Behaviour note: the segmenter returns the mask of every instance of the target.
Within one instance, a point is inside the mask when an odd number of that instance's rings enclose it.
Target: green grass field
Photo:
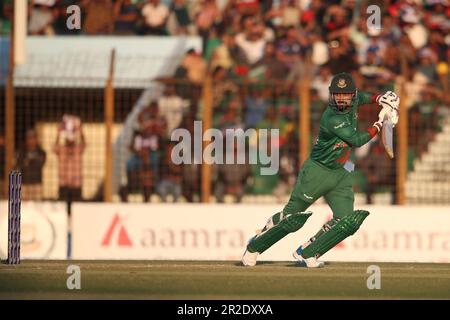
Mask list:
[[[369,263],[328,263],[324,269],[307,269],[294,266],[292,262],[263,262],[252,268],[241,267],[237,262],[170,261],[24,261],[21,265],[11,266],[0,264],[0,299],[450,299],[450,264]],[[66,284],[69,275],[65,272],[70,264],[79,265],[81,270],[81,290],[68,290]],[[381,268],[381,290],[369,290],[366,285],[368,277],[367,266],[375,264]]]

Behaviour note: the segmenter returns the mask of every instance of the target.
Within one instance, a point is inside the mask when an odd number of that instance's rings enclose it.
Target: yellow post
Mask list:
[[[8,181],[7,183],[9,172],[14,168],[15,150],[15,104],[14,81],[14,68],[15,70],[14,51],[14,26],[15,22],[13,13],[11,24],[10,44],[9,53],[9,64],[8,77],[6,82],[5,91],[5,160],[4,175],[5,179],[4,190],[5,197],[8,197]],[[14,11],[14,0],[12,4]]]
[[[299,153],[300,164],[302,165],[309,155],[310,149],[310,107],[309,84],[309,79],[306,77],[299,81],[299,94],[300,98],[299,115],[299,127],[300,133],[299,139],[300,149],[299,147],[300,155]]]
[[[402,75],[399,79],[400,91],[399,120],[397,127],[397,140],[396,155],[397,159],[396,164],[397,177],[396,178],[396,194],[397,198],[396,200],[397,204],[402,205],[406,204],[405,185],[407,175],[408,157],[408,114],[405,103],[406,93],[406,84],[407,76],[409,72],[406,59],[403,55],[400,56],[401,70]]]
[[[202,94],[203,102],[203,132],[211,128],[212,120],[213,94],[212,89],[212,80],[209,75],[205,80],[203,84],[203,90]],[[201,198],[203,203],[208,203],[210,198],[211,192],[211,166],[202,161],[202,175],[201,192],[202,190]],[[210,143],[203,141],[202,146],[202,151]]]
[[[405,103],[405,99],[401,99],[406,96],[405,84],[405,80],[404,78],[400,80],[400,95],[399,116],[399,120],[397,128],[397,146],[396,148],[397,160],[396,164],[397,168],[397,193],[397,204],[402,205],[406,204],[405,185],[407,175],[408,157],[408,115]]]
[[[113,169],[112,160],[112,132],[114,121],[114,91],[113,80],[114,74],[115,52],[114,48],[111,53],[109,73],[108,78],[104,92],[104,112],[106,133],[105,146],[105,166],[104,189],[104,202],[112,202],[112,173]]]

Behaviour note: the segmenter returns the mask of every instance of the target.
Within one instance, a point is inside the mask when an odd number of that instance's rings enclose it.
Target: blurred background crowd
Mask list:
[[[119,188],[120,200],[127,201],[130,193],[142,193],[143,201],[149,201],[156,194],[161,201],[174,200],[200,201],[200,165],[175,166],[169,159],[174,144],[169,140],[172,129],[185,128],[193,132],[194,120],[202,118],[202,88],[205,77],[211,77],[213,84],[212,127],[224,130],[228,128],[280,128],[280,173],[274,176],[261,176],[259,165],[214,165],[212,178],[213,192],[217,201],[224,201],[226,194],[239,203],[247,195],[272,195],[282,202],[292,189],[299,167],[299,81],[308,77],[311,121],[311,144],[317,134],[320,117],[328,101],[328,87],[333,74],[346,71],[352,74],[360,90],[376,93],[398,89],[399,78],[405,81],[406,95],[401,97],[408,109],[410,143],[409,154],[409,169],[413,170],[413,161],[427,151],[428,145],[441,130],[441,122],[449,113],[448,82],[449,78],[450,6],[447,0],[358,1],[350,0],[146,0],[87,0],[77,1],[55,0],[30,0],[28,28],[29,35],[55,36],[104,35],[129,36],[199,36],[202,40],[202,51],[189,49],[171,77],[156,80],[165,85],[162,95],[150,101],[140,112],[129,145],[131,155],[126,164],[127,182]],[[388,161],[380,141],[375,140],[354,152],[353,159],[357,164],[356,188],[370,204],[376,192],[389,192],[391,202],[395,201],[395,161]],[[77,131],[81,138],[66,138],[63,149],[58,139],[53,150],[59,158],[59,194],[61,198],[81,199],[81,170],[79,164],[86,142],[79,124]],[[41,185],[39,172],[45,161],[45,152],[41,148],[31,127],[22,140],[23,149],[18,152],[17,165],[25,172],[31,170],[30,185]],[[74,3],[81,8],[81,30],[69,30],[66,25],[68,15],[66,8]],[[10,29],[11,1],[2,0],[0,10],[0,33],[8,34]],[[381,10],[381,29],[367,28],[367,5],[376,4]],[[372,124],[379,108],[371,105],[362,108],[358,118],[362,129]],[[67,157],[75,157],[74,166],[67,167]],[[32,194],[41,196],[35,189]]]

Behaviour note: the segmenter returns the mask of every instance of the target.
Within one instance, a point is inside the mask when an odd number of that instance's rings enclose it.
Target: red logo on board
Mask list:
[[[122,218],[117,214],[116,214],[113,219],[113,220],[108,229],[102,241],[102,246],[110,246],[113,235],[118,233],[117,238],[117,245],[120,246],[132,246],[132,243],[128,234],[124,226]]]

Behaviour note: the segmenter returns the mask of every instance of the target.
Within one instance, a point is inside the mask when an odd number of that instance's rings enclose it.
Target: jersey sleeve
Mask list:
[[[376,99],[378,96],[378,94],[376,94],[365,92],[359,92],[359,90],[357,94],[358,96],[358,107],[362,105],[376,103]]]
[[[328,130],[335,135],[348,144],[353,147],[359,147],[365,144],[373,138],[374,134],[368,131],[358,131],[353,128],[350,124],[343,119],[337,118],[339,117],[335,117],[330,119],[328,126]]]

